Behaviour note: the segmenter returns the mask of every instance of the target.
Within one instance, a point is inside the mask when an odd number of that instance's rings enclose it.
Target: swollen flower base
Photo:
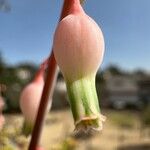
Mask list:
[[[59,24],[55,32],[53,46],[54,54],[57,62],[62,72],[65,79],[68,93],[72,112],[74,118],[75,126],[75,130],[84,130],[93,129],[98,130],[102,129],[102,122],[106,119],[100,114],[100,110],[95,85],[95,76],[98,69],[101,63],[103,58],[104,48],[104,42],[103,35],[100,28],[93,19],[86,15],[80,4],[80,0],[71,0],[71,6],[69,11],[69,15],[62,19]]]

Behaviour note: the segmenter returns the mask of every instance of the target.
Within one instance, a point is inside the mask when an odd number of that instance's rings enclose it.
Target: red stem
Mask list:
[[[46,58],[40,66],[39,70],[37,71],[35,76],[33,82],[41,82],[42,81],[43,82],[46,68],[48,67],[49,58],[47,58],[47,60]]]
[[[39,82],[44,81],[44,76],[45,70],[42,69],[44,68],[40,68],[37,72],[33,80],[33,82],[34,82],[38,83],[36,82],[41,83]]]
[[[49,102],[49,97],[52,97],[54,88],[54,85],[56,81],[57,75],[57,65],[54,57],[53,50],[49,59],[48,71],[44,87],[41,99],[35,124],[33,131],[31,140],[29,146],[28,150],[36,150],[36,148],[39,143],[41,135],[42,128],[45,117],[47,106]],[[69,12],[72,1],[70,0],[64,0],[64,2],[60,19],[61,21]]]

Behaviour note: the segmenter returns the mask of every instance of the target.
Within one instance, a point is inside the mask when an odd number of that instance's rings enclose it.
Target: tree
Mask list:
[[[0,53],[0,75],[4,69],[5,65],[2,55],[1,50]]]
[[[117,66],[115,65],[110,65],[105,71],[106,73],[106,71],[110,73],[112,75],[121,75],[125,73]]]
[[[9,12],[11,9],[11,7],[8,1],[6,0],[0,0],[0,11]]]

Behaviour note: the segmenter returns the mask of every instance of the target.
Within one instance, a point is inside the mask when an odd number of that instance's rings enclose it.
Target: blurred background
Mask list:
[[[92,17],[100,26],[104,34],[106,47],[103,63],[98,71],[96,79],[96,86],[102,112],[107,118],[102,132],[98,133],[93,132],[75,135],[73,132],[74,128],[72,115],[69,107],[65,84],[61,73],[59,73],[53,99],[52,111],[47,115],[41,139],[41,143],[46,150],[150,150],[150,59],[150,10],[149,8],[150,4],[150,0],[127,0],[123,1],[117,0],[85,0],[84,8],[88,15]],[[4,128],[0,133],[0,146],[4,149],[8,145],[10,149],[17,146],[22,150],[28,143],[29,139],[27,139],[20,134],[23,118],[19,106],[19,100],[20,92],[26,84],[32,80],[41,62],[48,57],[51,51],[53,35],[59,18],[63,0],[22,0],[18,1],[14,0],[0,0],[0,94],[3,98],[5,103],[4,111],[3,111],[6,121]]]

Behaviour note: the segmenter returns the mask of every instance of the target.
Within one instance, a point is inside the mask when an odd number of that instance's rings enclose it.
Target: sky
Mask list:
[[[149,8],[150,4],[150,0],[86,0],[86,1],[83,7],[87,14],[93,18],[100,26],[103,32],[105,40],[105,52],[104,59],[102,64],[102,68],[104,68],[111,64],[119,65],[122,68],[130,70],[143,69],[150,71],[150,10]],[[39,64],[44,59],[50,54],[53,40],[53,35],[58,21],[62,6],[63,0],[8,0],[11,6],[11,12],[4,12],[0,11],[0,50],[7,64],[17,64],[21,62],[31,62]]]

